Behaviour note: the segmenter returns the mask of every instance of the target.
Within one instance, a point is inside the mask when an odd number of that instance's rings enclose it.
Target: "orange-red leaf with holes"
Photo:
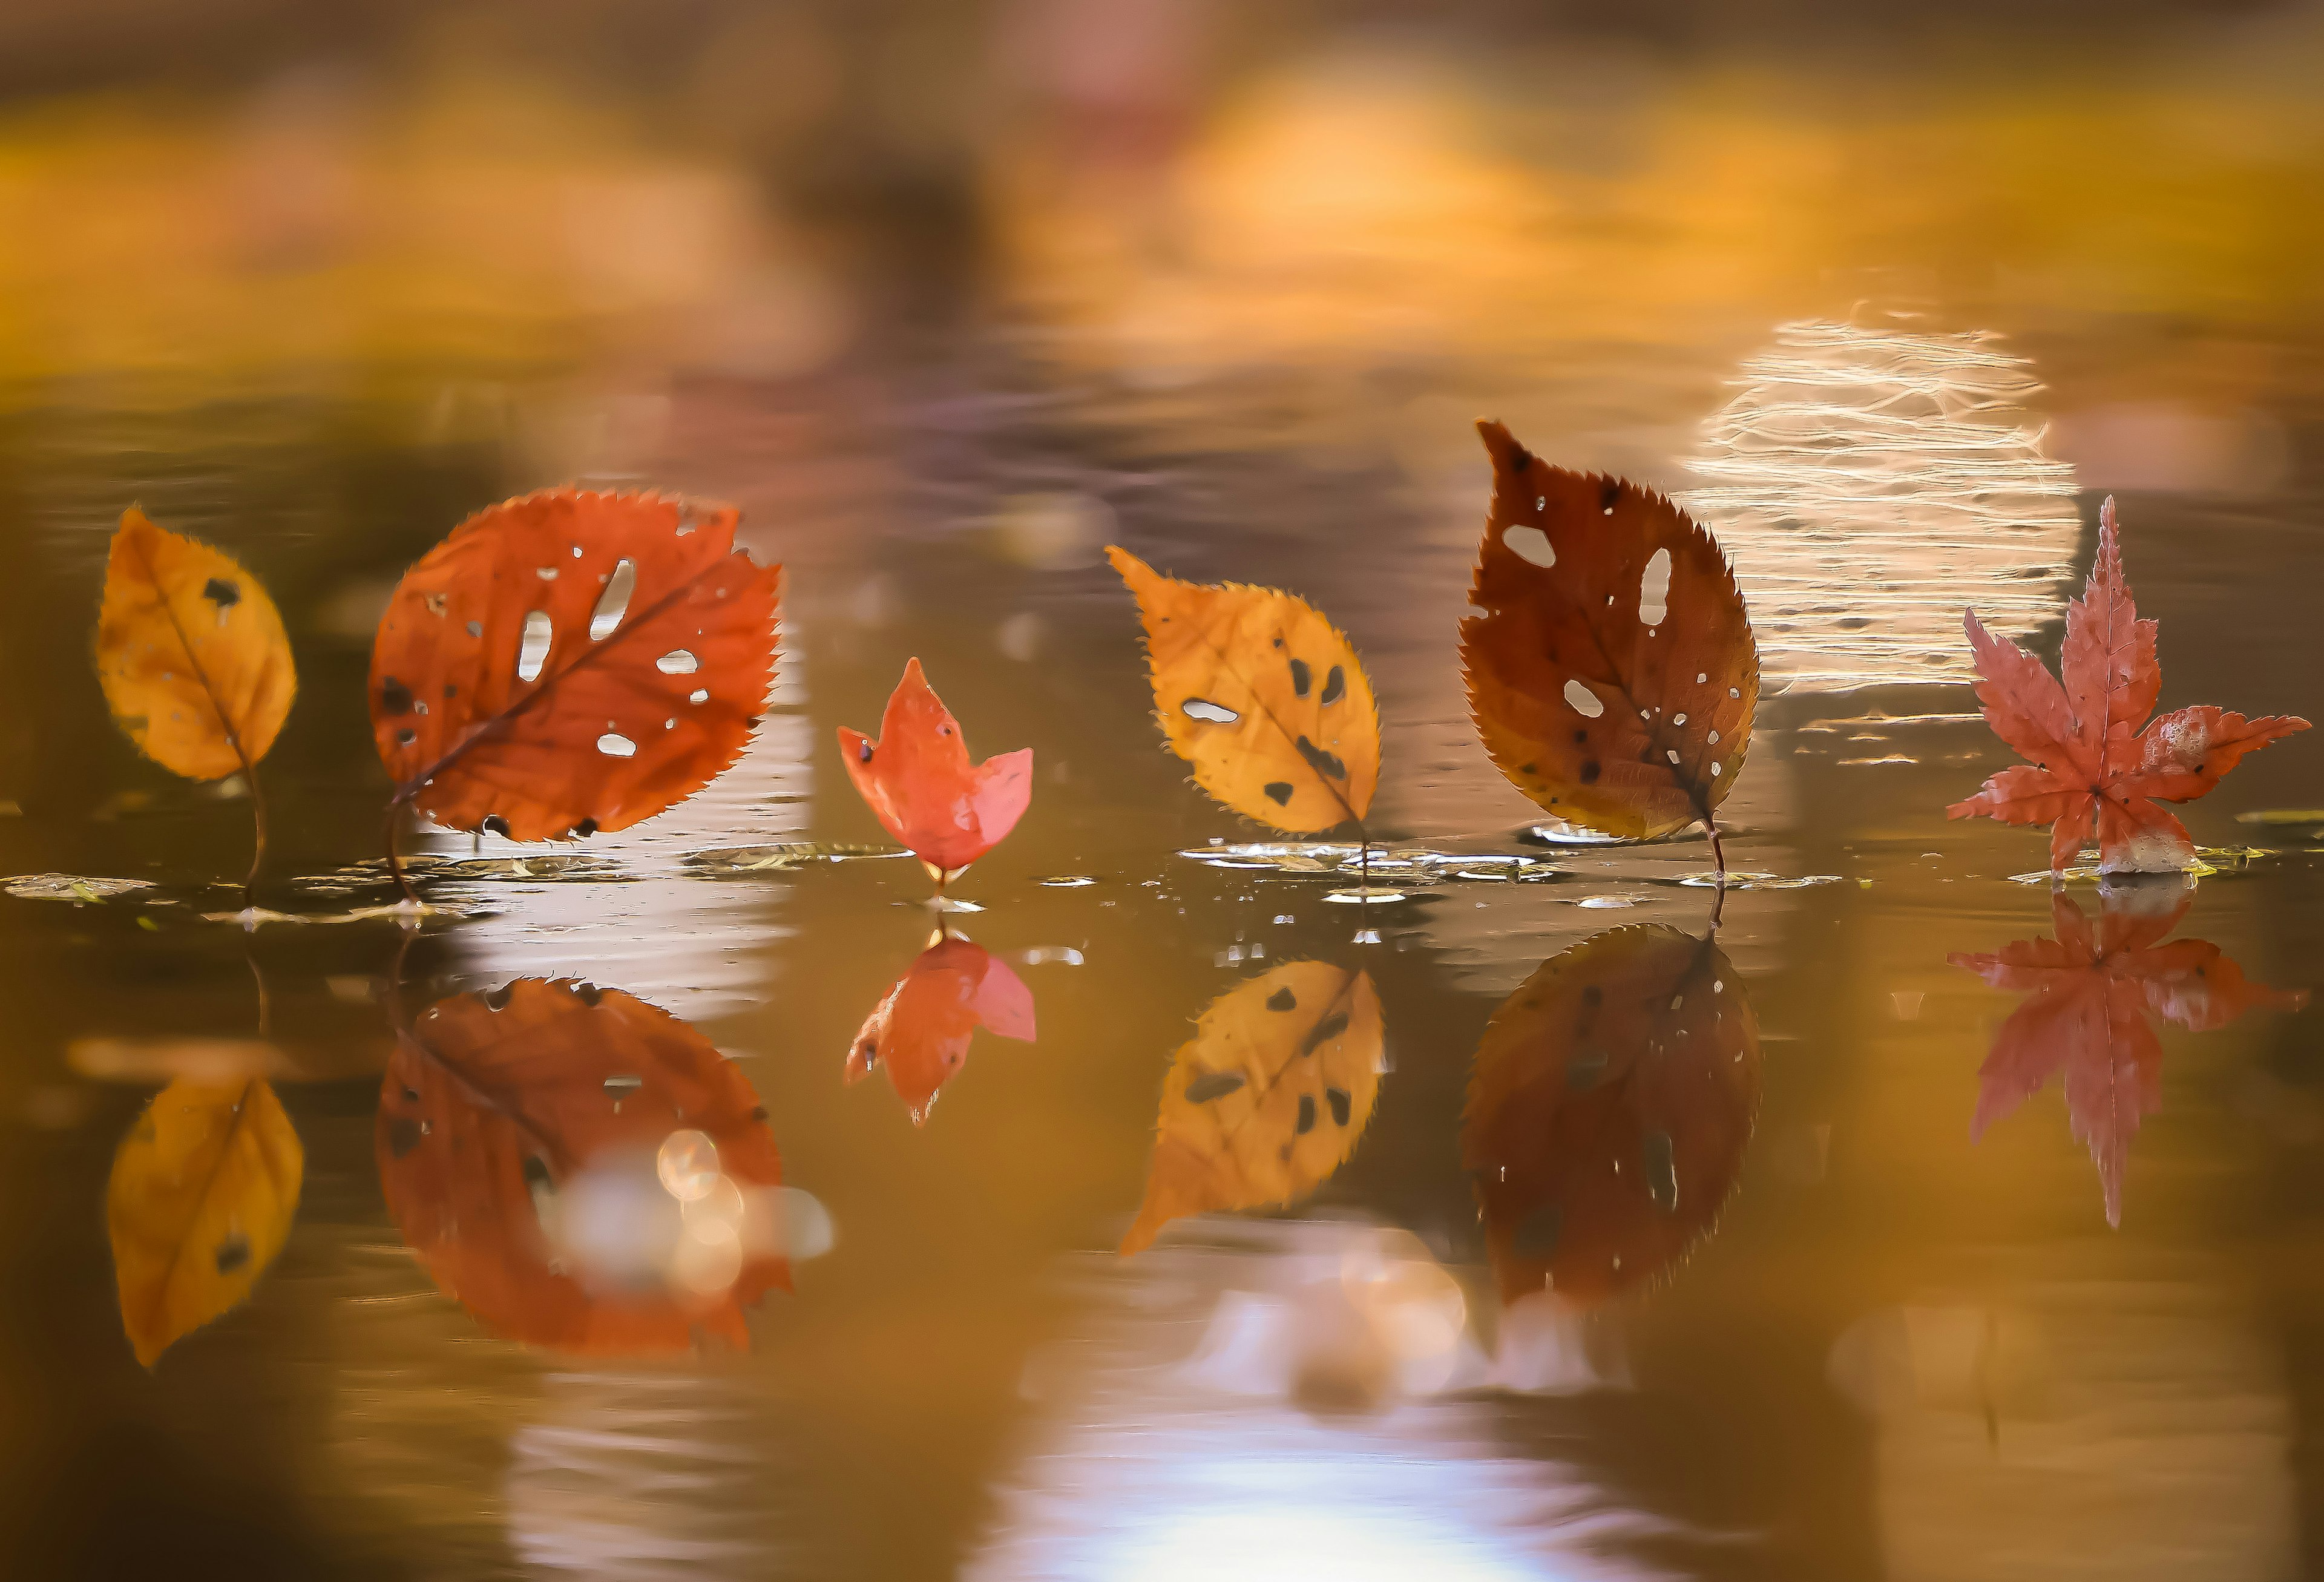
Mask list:
[[[1500,423],[1479,424],[1495,471],[1494,491],[1470,600],[1479,612],[1461,623],[1461,652],[1473,719],[1492,760],[1520,790],[1560,819],[1616,836],[1641,839],[1706,823],[1732,788],[1747,750],[1758,692],[1757,652],[1749,620],[1726,557],[1709,534],[1665,499],[1621,479],[1555,468],[1529,454]]]
[[[1992,775],[1976,796],[1948,807],[1949,817],[1985,816],[2019,824],[2052,824],[2051,865],[2053,874],[2072,863],[2094,831],[2106,871],[2173,871],[2190,866],[2194,850],[2187,830],[2160,802],[2188,802],[2207,794],[2246,754],[2308,727],[2307,720],[2290,716],[2246,717],[2208,705],[2190,706],[2148,721],[2161,692],[2156,621],[2139,619],[2124,574],[2113,499],[2102,506],[2098,551],[2081,598],[2069,604],[2059,678],[2008,639],[1988,632],[1971,610],[1963,618],[1979,677],[1977,690],[1987,719],[2003,740],[2032,762]]]
[[[2253,983],[2214,943],[2190,938],[2163,942],[2188,909],[2193,888],[2160,895],[2142,885],[2125,893],[2100,892],[2101,913],[2095,924],[2063,890],[2052,897],[2055,938],[2015,941],[1992,953],[1954,953],[1950,963],[1978,974],[1989,986],[2028,994],[2001,1026],[1980,1072],[1973,1140],[2054,1078],[2061,1080],[2071,1127],[2098,1165],[2108,1223],[2119,1225],[2127,1149],[2144,1118],[2159,1108],[2162,1050],[2154,1026],[2159,1018],[2198,1032],[2224,1027],[2252,1007],[2299,1008],[2308,995]]]
[[[856,788],[890,833],[948,881],[1010,833],[1029,803],[1033,751],[1025,748],[973,765],[958,722],[930,687],[916,658],[909,661],[886,707],[878,740],[843,726],[838,731],[844,763]]]
[[[374,1130],[377,1163],[389,1213],[437,1283],[493,1334],[578,1354],[639,1356],[686,1351],[706,1341],[746,1347],[745,1308],[791,1282],[782,1240],[779,1157],[758,1099],[738,1068],[687,1024],[631,995],[569,980],[519,980],[495,990],[444,998],[401,1028],[383,1082]]]
[[[1714,942],[1667,928],[1629,926],[1600,934],[1547,961],[1496,1010],[1477,1052],[1463,1118],[1462,1154],[1478,1196],[1488,1251],[1505,1303],[1549,1289],[1560,1302],[1586,1307],[1657,1279],[1708,1233],[1739,1175],[1763,1078],[1759,1036],[1742,980]]]
[[[508,501],[471,517],[406,574],[391,601],[375,640],[369,691],[376,746],[400,796],[440,826],[534,841],[619,831],[699,791],[740,756],[765,704],[773,671],[779,567],[761,567],[732,545],[739,513],[654,493],[604,493],[563,487]]]
[[[927,1122],[940,1087],[962,1070],[974,1032],[981,1027],[1006,1038],[1030,1044],[1037,1036],[1034,999],[1028,989],[1006,964],[970,940],[947,936],[926,949],[881,999],[857,1034],[846,1062],[845,1081],[852,1085],[876,1067],[883,1069],[917,1125]]]

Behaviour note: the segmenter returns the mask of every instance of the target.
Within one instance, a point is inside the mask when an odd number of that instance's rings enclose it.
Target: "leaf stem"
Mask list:
[[[1711,915],[1711,926],[1714,933],[1720,922],[1728,878],[1728,871],[1723,848],[1722,833],[1713,818],[1705,813],[1702,822],[1708,832],[1713,855],[1716,872],[1716,887],[1714,902]]]
[[[254,886],[263,863],[267,851],[268,831],[265,803],[262,785],[254,766],[244,754],[244,776],[252,802],[254,820],[254,856],[243,889],[245,912],[254,909]],[[242,751],[238,739],[234,739],[237,754]]]
[[[398,851],[398,828],[401,814],[408,799],[400,788],[387,805],[384,823],[384,846],[389,870],[403,901],[417,904],[418,898]]]

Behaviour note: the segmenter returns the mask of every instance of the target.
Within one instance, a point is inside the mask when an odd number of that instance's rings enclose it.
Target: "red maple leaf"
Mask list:
[[[1037,1037],[1034,1000],[1029,990],[1007,965],[965,937],[945,936],[921,953],[868,1016],[850,1050],[844,1078],[850,1085],[882,1064],[917,1126],[925,1124],[939,1088],[961,1069],[973,1035],[979,1026],[1011,1040],[1032,1043]]]
[[[2127,1148],[2144,1118],[2159,1108],[2162,1050],[2155,1028],[2158,1017],[2196,1032],[2223,1027],[2254,1006],[2296,1009],[2308,999],[2305,991],[2281,991],[2252,981],[2214,943],[2190,938],[2162,943],[2187,910],[2194,890],[2189,886],[2162,893],[2103,891],[2096,926],[2064,891],[2052,897],[2056,939],[2017,940],[1991,953],[1954,953],[1948,959],[1996,988],[2032,992],[2001,1025],[1983,1066],[1972,1140],[2059,1075],[2074,1135],[2089,1147],[2100,1176],[2108,1223],[2118,1226]]]
[[[972,766],[959,723],[927,683],[917,658],[911,659],[887,704],[877,741],[843,726],[838,731],[848,772],[858,791],[890,834],[920,858],[941,888],[1006,836],[1029,803],[1032,750],[1025,748]]]
[[[2098,554],[2081,599],[2069,604],[2059,679],[2008,639],[1990,634],[1969,611],[1963,621],[1978,671],[1978,693],[1987,719],[2003,740],[2033,762],[1994,774],[1976,796],[1948,807],[1949,817],[1984,815],[2015,824],[2052,823],[2051,866],[2055,874],[2073,860],[2095,826],[2104,871],[2174,871],[2189,866],[2194,849],[2184,825],[2158,805],[2203,796],[2246,754],[2310,724],[2291,715],[2251,719],[2209,705],[2183,708],[2148,722],[2161,688],[2154,620],[2139,620],[2122,567],[2112,498],[2102,508]]]

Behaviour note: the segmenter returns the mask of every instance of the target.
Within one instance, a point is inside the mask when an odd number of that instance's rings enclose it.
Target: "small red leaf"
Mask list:
[[[1987,816],[2010,823],[2052,825],[2051,864],[2053,874],[2073,862],[2094,831],[2106,871],[2168,871],[2186,869],[2193,860],[2193,842],[2181,823],[2157,804],[2189,801],[2207,794],[2246,753],[2308,727],[2308,721],[2285,715],[2251,719],[2209,705],[2185,708],[2147,723],[2161,687],[2154,621],[2139,619],[2124,573],[2112,499],[2102,508],[2099,550],[2082,597],[2069,605],[2060,682],[2011,640],[1988,632],[1971,611],[1963,619],[1979,676],[1977,691],[1987,719],[2002,740],[2038,767],[2012,767],[1991,777],[1977,795],[1948,807],[1949,817]]]
[[[1032,751],[1027,748],[972,765],[960,726],[926,681],[918,658],[912,658],[887,704],[877,741],[843,726],[838,732],[848,773],[858,791],[892,836],[923,860],[942,881],[948,881],[1007,836],[1029,802]]]
[[[925,1123],[939,1088],[963,1067],[973,1033],[979,1026],[1012,1040],[1032,1044],[1037,1035],[1034,1002],[1030,991],[1006,964],[967,938],[945,937],[924,952],[881,999],[857,1034],[846,1063],[846,1081],[851,1084],[881,1065],[918,1125]]]

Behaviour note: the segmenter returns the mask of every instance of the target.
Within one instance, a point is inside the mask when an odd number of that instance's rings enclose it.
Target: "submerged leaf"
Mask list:
[[[921,859],[943,883],[948,881],[1006,837],[1029,803],[1032,750],[1021,749],[973,766],[959,723],[927,684],[918,658],[911,658],[887,704],[877,741],[844,726],[838,731],[844,764],[856,788],[890,833]]]
[[[2089,1149],[2100,1178],[2107,1222],[2118,1227],[2128,1147],[2144,1117],[2159,1108],[2162,1050],[2154,1025],[2159,1018],[2198,1032],[2223,1027],[2253,1007],[2297,1008],[2306,1003],[2306,991],[2283,992],[2251,981],[2216,945],[2197,939],[2164,941],[2192,903],[2193,885],[2161,891],[2146,885],[2101,892],[2096,924],[2063,890],[2052,896],[2055,938],[2015,941],[1992,953],[1955,953],[1948,959],[1996,988],[2028,994],[1995,1034],[1990,1053],[1981,1067],[1973,1140],[2054,1078],[2061,1079],[2073,1134]]]
[[[263,585],[232,558],[206,544],[162,530],[134,507],[124,512],[111,546],[97,642],[98,673],[114,719],[146,755],[180,776],[205,782],[250,771],[270,751],[295,696],[297,676],[281,615]]]
[[[1289,832],[1317,832],[1364,819],[1376,787],[1381,751],[1378,714],[1370,682],[1348,639],[1308,603],[1280,591],[1242,584],[1203,585],[1169,579],[1117,547],[1107,555],[1137,599],[1147,640],[1157,718],[1172,750],[1194,767],[1194,779],[1206,793],[1237,813]]]
[[[1314,1191],[1347,1160],[1367,1124],[1378,1095],[1384,1031],[1379,1005],[1369,974],[1317,961],[1287,962],[1227,992],[1204,1010],[1192,1039],[1178,1050],[1165,1083],[1144,1204],[1119,1249],[1130,1255],[1145,1248],[1167,1223],[1189,1214],[1292,1203]]]
[[[747,1347],[743,1311],[770,1289],[790,1287],[777,1200],[780,1162],[762,1109],[743,1074],[687,1023],[622,992],[573,981],[527,979],[439,1001],[401,1031],[382,1089],[374,1146],[388,1210],[436,1282],[491,1331],[529,1344],[596,1355],[645,1355],[687,1350],[704,1338]]]
[[[391,601],[374,644],[369,691],[375,743],[400,796],[445,828],[492,832],[522,842],[622,830],[695,794],[736,759],[763,709],[773,671],[779,567],[761,567],[732,545],[739,514],[653,493],[604,493],[566,488],[511,500],[471,517],[405,575]]]
[[[1564,1301],[1588,1305],[1643,1284],[1674,1265],[1709,1230],[1739,1175],[1762,1080],[1758,1030],[1740,978],[1715,943],[1660,926],[1630,926],[1599,934],[1547,961],[1496,1010],[1477,1053],[1464,1118],[1462,1150],[1482,1209],[1488,1247],[1504,1302],[1548,1288]]]
[[[1530,455],[1499,422],[1479,424],[1495,471],[1494,491],[1470,600],[1481,612],[1462,620],[1460,646],[1473,718],[1491,759],[1521,791],[1563,821],[1625,838],[1649,838],[1711,819],[1733,786],[1747,749],[1758,693],[1757,652],[1748,617],[1725,556],[1708,533],[1663,497],[1619,479],[1554,468]]]
[[[140,1363],[150,1368],[172,1343],[244,1301],[286,1241],[300,1194],[304,1150],[272,1090],[262,1080],[210,1084],[182,1077],[161,1090],[118,1147],[108,1184],[106,1215],[124,1327]]]
[[[1037,1038],[1035,1007],[1030,991],[1006,964],[965,937],[944,937],[921,953],[868,1016],[850,1047],[844,1080],[852,1084],[881,1066],[918,1126],[926,1123],[939,1089],[962,1069],[973,1033],[981,1026],[1001,1036],[1029,1044]]]
[[[2069,604],[2059,679],[2006,638],[1987,632],[1972,610],[1963,620],[1976,659],[1978,699],[1997,735],[2031,762],[1997,771],[1974,796],[1947,808],[1949,817],[1986,816],[2014,824],[2052,824],[2051,869],[2061,875],[2095,832],[2105,872],[2189,870],[2194,864],[2193,842],[2182,823],[2158,804],[2194,800],[2209,792],[2246,754],[2308,727],[2308,721],[2289,715],[2251,719],[2209,705],[2183,708],[2148,722],[2161,688],[2155,621],[2139,619],[2123,569],[2113,499],[2102,507],[2098,550],[2082,597]]]

